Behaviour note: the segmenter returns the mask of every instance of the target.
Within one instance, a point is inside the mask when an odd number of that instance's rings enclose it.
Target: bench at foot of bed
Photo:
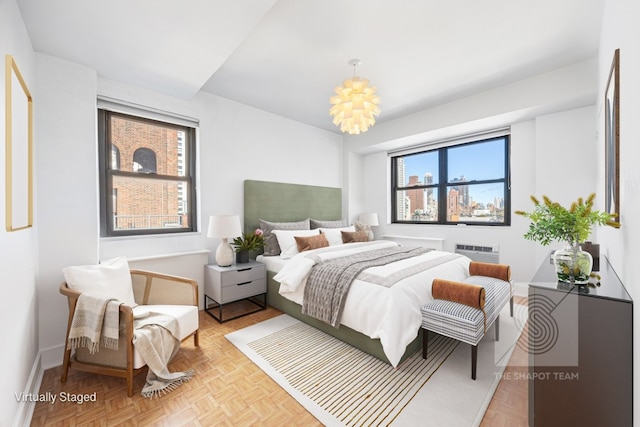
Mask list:
[[[495,340],[499,341],[499,314],[506,304],[510,302],[510,313],[513,317],[513,301],[509,267],[505,265],[471,262],[469,269],[471,276],[460,282],[437,279],[433,280],[432,289],[434,300],[421,307],[423,336],[423,358],[427,359],[428,343],[428,330],[470,344],[472,349],[471,372],[471,379],[476,380],[477,352],[477,345],[484,336],[487,330],[495,323]]]

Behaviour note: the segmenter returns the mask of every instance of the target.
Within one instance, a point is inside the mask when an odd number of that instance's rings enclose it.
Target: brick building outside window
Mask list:
[[[99,131],[101,178],[101,232],[103,236],[170,233],[193,231],[195,199],[193,177],[195,129],[99,109]]]

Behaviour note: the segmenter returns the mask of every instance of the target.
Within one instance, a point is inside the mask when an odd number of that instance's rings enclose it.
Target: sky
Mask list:
[[[490,142],[478,144],[466,144],[450,148],[448,152],[449,157],[448,161],[449,167],[448,180],[464,176],[466,181],[504,178],[504,138],[499,138]],[[430,172],[436,184],[438,177],[438,159],[437,150],[404,157],[405,169],[405,180],[409,181],[409,176],[417,175],[422,183],[426,172]],[[475,188],[476,192],[470,187],[471,194],[474,200],[483,203],[493,203],[494,197],[503,195],[503,186],[498,184],[490,184]]]

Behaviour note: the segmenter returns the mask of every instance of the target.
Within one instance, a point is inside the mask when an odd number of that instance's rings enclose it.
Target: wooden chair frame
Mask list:
[[[133,343],[134,321],[132,307],[122,304],[120,306],[120,318],[124,325],[125,336],[118,345],[126,345],[126,368],[77,361],[72,353],[68,342],[68,338],[77,302],[81,292],[71,289],[64,281],[60,286],[60,293],[68,298],[69,312],[61,377],[61,382],[66,383],[69,368],[99,374],[126,378],[127,384],[127,394],[130,398],[133,394],[133,376],[144,370],[145,366],[134,370],[134,347]],[[142,270],[131,270],[135,301],[140,305],[194,305],[198,308],[198,285],[195,280]],[[160,283],[170,284],[171,290],[158,293],[153,293],[153,286]],[[183,339],[183,341],[193,336],[195,346],[199,346],[199,332],[197,328],[193,333]]]

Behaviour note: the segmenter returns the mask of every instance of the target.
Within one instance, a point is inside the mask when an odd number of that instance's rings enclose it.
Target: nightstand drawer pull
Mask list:
[[[249,284],[250,284],[254,281],[246,281],[248,282],[238,283],[237,286],[241,286]]]
[[[230,286],[235,287],[239,283],[247,282],[256,280],[266,277],[266,272],[264,266],[241,266],[241,268],[228,269],[221,272],[219,278],[222,287]]]

